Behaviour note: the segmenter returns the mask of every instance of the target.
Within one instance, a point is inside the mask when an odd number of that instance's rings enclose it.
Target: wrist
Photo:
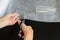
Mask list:
[[[4,28],[6,25],[4,22],[0,22],[0,28]]]
[[[2,28],[6,26],[6,23],[4,22],[4,18],[0,18],[0,28]]]

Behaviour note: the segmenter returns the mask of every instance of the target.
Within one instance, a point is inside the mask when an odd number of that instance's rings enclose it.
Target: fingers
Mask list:
[[[18,18],[12,22],[14,23],[12,24],[15,24],[18,20],[20,18]]]
[[[20,31],[18,35],[20,37],[24,38],[24,36],[22,36],[22,32],[24,31]]]
[[[13,13],[11,14],[12,13],[8,14],[5,16],[3,17],[7,17],[8,19],[8,17],[12,18],[17,15],[19,14],[17,13]]]
[[[9,24],[13,24],[12,25],[16,23],[17,22],[19,18],[18,15],[17,16],[11,17],[10,16],[9,23]]]
[[[19,19],[18,22],[19,26],[21,22]]]
[[[21,21],[20,21],[18,17],[19,17],[19,14],[16,13],[11,15],[15,15],[11,17],[12,21],[14,21],[16,24],[17,20],[19,25]]]
[[[18,21],[19,22],[21,22],[17,20],[19,20],[19,14],[15,13],[11,13],[13,14],[8,14],[4,16],[2,21],[5,23],[5,26],[12,25],[13,25]]]
[[[21,36],[22,31],[20,31],[18,35],[20,38]]]
[[[14,14],[10,14],[4,18],[8,17],[7,18],[9,26],[10,25],[12,25],[16,23],[19,19],[19,15],[16,13],[12,13]],[[20,22],[20,21],[19,20],[19,22]]]
[[[25,29],[30,30],[32,31],[33,30],[31,26],[27,26],[24,24],[22,24],[22,30],[27,30]]]
[[[33,30],[31,26],[27,26],[24,24],[22,24],[22,30],[24,34],[31,33],[33,33]]]
[[[10,18],[10,19],[14,19],[15,20],[19,15],[15,13],[16,14],[9,14],[11,15]]]
[[[31,26],[27,26],[24,24],[22,24],[22,30],[24,35],[24,39],[30,40],[28,39],[33,40],[33,30]],[[20,36],[21,38],[21,34],[19,34]]]
[[[22,24],[22,28],[23,32],[26,32],[27,28],[28,27],[24,24]]]
[[[20,18],[17,17],[20,15],[17,15],[13,17],[13,21],[14,21]]]

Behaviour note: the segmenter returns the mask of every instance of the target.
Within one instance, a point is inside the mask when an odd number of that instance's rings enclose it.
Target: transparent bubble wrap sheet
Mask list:
[[[12,0],[10,3],[8,8],[7,13],[10,13],[16,11],[17,12],[20,14],[20,18],[21,18],[21,16],[23,16],[25,19],[34,20],[34,21],[43,21],[43,22],[60,22],[60,11],[59,10],[60,10],[60,6],[59,5],[60,4],[60,1],[59,0]],[[22,15],[22,14],[24,14]],[[24,16],[23,15],[24,15]]]

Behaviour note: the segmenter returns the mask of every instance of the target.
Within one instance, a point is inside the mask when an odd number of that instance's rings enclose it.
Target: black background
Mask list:
[[[34,40],[60,40],[60,22],[39,22],[30,20],[26,20],[25,23],[27,25],[31,25],[34,31]],[[8,26],[4,28],[0,29],[0,40],[23,40],[18,36],[19,30],[20,32],[20,28],[17,22],[16,24],[12,26]]]

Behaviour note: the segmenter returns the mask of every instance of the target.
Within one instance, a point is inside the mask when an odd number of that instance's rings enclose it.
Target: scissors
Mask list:
[[[25,22],[25,19],[22,19],[20,25],[20,30],[22,30],[22,24],[26,23]],[[21,34],[21,38],[25,38],[22,36],[24,36],[23,31]]]

